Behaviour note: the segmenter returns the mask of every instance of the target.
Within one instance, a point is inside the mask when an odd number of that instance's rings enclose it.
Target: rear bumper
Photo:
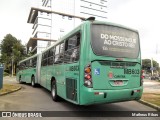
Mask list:
[[[134,100],[139,100],[141,98],[143,90],[143,87],[142,86],[137,88],[128,89],[114,90],[95,90],[92,88],[87,88],[84,86],[83,86],[80,93],[80,105],[99,104],[97,103],[107,103],[118,102]]]

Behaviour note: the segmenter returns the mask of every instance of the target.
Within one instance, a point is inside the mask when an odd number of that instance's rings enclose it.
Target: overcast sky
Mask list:
[[[159,40],[160,32],[160,17],[159,13],[160,9],[159,4],[160,6],[160,1],[158,0],[107,0],[108,11],[107,21],[121,24],[138,30],[140,35],[141,45],[142,54],[142,58],[149,58],[153,57],[155,59],[159,62],[160,62],[160,57],[158,57],[158,55],[160,56],[160,38]],[[6,34],[10,33],[18,39],[21,39],[23,44],[27,43],[32,32],[32,25],[27,23],[27,21],[31,6],[38,6],[37,1],[39,0],[0,0],[0,40],[2,40]],[[157,55],[156,53],[157,50]]]
[[[160,9],[159,4],[160,6],[160,1],[158,0],[108,0],[108,20],[112,22],[119,23],[133,28],[138,30],[140,35],[141,45],[142,54],[142,58],[150,58],[152,57],[160,62],[160,29],[160,17],[159,13]],[[157,55],[156,53],[157,50]]]
[[[24,45],[25,44],[28,42],[28,41],[32,33],[32,24],[27,23],[27,21],[29,14],[31,6],[36,6],[38,5],[36,1],[38,0],[0,0],[0,40],[3,40],[4,36],[9,33],[11,34],[18,39],[20,39]]]

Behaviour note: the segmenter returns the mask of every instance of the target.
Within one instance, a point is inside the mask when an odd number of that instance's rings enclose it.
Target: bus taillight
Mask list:
[[[113,74],[114,73],[110,72],[109,71],[108,76],[111,80],[113,78]]]
[[[143,84],[144,74],[144,70],[141,70],[141,75],[140,82],[140,86],[144,85]]]
[[[91,79],[91,75],[90,74],[86,74],[85,77],[86,80],[90,80]]]
[[[88,67],[86,68],[85,69],[85,73],[90,73],[91,71],[92,70]]]
[[[84,70],[85,75],[84,78],[84,85],[87,87],[92,87],[92,80],[91,73],[91,69],[90,65],[87,65]]]

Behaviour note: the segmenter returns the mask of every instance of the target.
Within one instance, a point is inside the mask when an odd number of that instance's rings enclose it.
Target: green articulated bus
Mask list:
[[[138,31],[119,25],[101,21],[91,20],[86,20],[79,26],[70,32],[40,54],[38,54],[24,60],[19,63],[19,71],[17,74],[17,80],[20,82],[24,82],[31,83],[32,86],[35,86],[35,84],[39,84],[45,88],[51,91],[51,95],[54,101],[58,101],[60,97],[66,100],[75,104],[84,105],[103,103],[121,102],[123,101],[138,100],[141,98],[143,90],[143,81],[141,77],[142,73],[141,66],[141,54],[139,36]]]
[[[37,83],[38,85],[38,77],[37,79],[38,75],[38,68],[41,67],[37,65],[39,64],[37,64],[40,56],[37,54],[35,55],[34,55],[26,59],[19,62],[17,71],[18,71],[16,78],[19,83],[25,82],[26,83],[31,83],[31,84],[34,88]]]

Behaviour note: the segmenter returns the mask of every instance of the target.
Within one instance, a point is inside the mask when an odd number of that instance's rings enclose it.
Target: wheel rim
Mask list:
[[[21,76],[19,79],[19,83],[21,83]]]
[[[34,83],[32,79],[32,86],[34,86]]]
[[[34,76],[32,79],[31,85],[34,86]]]
[[[55,85],[53,85],[52,88],[52,96],[55,97]]]

